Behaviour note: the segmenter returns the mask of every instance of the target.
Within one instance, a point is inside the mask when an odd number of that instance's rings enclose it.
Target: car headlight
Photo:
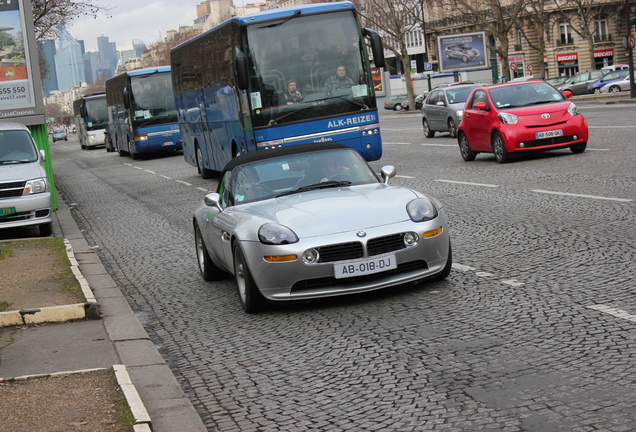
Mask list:
[[[498,117],[502,123],[507,124],[517,124],[518,120],[518,116],[509,113],[503,112],[498,113]]]
[[[579,114],[577,106],[573,103],[570,103],[569,107],[568,105],[568,111],[570,115],[575,116]]]
[[[457,110],[456,113],[456,115],[458,119],[462,119],[463,115],[463,110]]]
[[[48,189],[48,184],[45,178],[42,178],[31,180],[26,182],[23,192],[23,195],[37,194],[46,192]]]
[[[298,242],[299,240],[296,234],[288,227],[274,223],[266,223],[259,228],[258,232],[258,236],[261,243],[266,244],[275,245],[290,244]]]
[[[431,220],[437,217],[438,211],[434,204],[425,198],[416,198],[408,203],[406,207],[408,213],[411,220],[415,222],[419,222]]]

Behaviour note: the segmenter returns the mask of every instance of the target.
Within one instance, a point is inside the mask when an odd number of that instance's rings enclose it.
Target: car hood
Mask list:
[[[38,178],[46,177],[46,172],[39,162],[31,162],[27,163],[20,163],[5,165],[7,164],[0,164],[0,181],[6,182],[30,180]]]
[[[362,229],[394,223],[410,219],[406,211],[406,203],[421,195],[408,188],[378,184],[318,190],[284,196],[246,205],[244,209],[253,217],[259,217],[263,223],[269,221],[277,222],[290,228],[301,238]]]

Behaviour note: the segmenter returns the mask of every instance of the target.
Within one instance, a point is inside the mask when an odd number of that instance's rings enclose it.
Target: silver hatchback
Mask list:
[[[456,130],[462,118],[464,105],[472,89],[476,88],[480,84],[462,84],[439,88],[430,92],[422,106],[422,120],[424,135],[428,138],[433,138],[436,132],[449,132],[452,138],[456,138]]]
[[[43,163],[45,159],[45,154],[43,150],[38,150],[28,128],[20,124],[0,122],[0,229],[37,225],[41,236],[50,236],[52,232],[52,200],[46,172]]]

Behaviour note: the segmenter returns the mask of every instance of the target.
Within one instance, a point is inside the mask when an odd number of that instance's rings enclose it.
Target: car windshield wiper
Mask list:
[[[34,161],[28,160],[2,160],[1,162],[0,160],[0,164],[12,164],[25,163],[29,163]]]
[[[536,105],[543,104],[547,104],[555,102],[556,101],[550,100],[545,100],[541,101],[538,101],[529,103],[524,106]]]
[[[280,193],[275,197],[281,197],[287,195],[309,191],[328,188],[338,187],[345,186],[349,186],[352,184],[351,181],[328,181],[326,182],[318,183],[301,187],[296,189]]]

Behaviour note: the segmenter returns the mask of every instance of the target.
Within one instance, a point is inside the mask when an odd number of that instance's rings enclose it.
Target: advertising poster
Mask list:
[[[439,69],[443,72],[449,72],[461,70],[481,69],[488,66],[487,58],[486,41],[485,32],[476,32],[474,33],[468,33],[440,36],[437,39],[437,44],[439,56]]]
[[[375,91],[377,92],[381,92],[383,91],[382,84],[382,73],[380,68],[372,67],[372,77]]]
[[[17,0],[0,0],[0,110],[28,108],[35,106],[33,90],[31,83],[30,62],[28,48],[24,30],[26,26],[21,8],[21,2]]]

